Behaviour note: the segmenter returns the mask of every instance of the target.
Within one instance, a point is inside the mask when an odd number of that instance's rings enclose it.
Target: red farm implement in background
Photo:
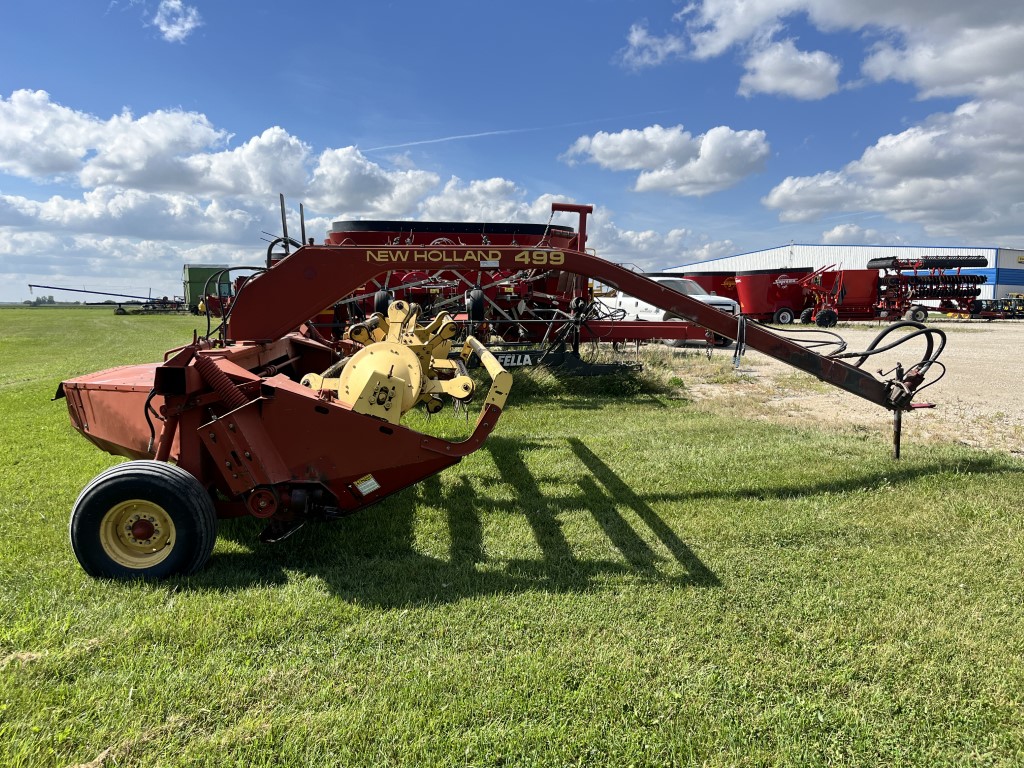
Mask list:
[[[876,319],[926,321],[929,311],[969,314],[980,293],[980,287],[986,280],[985,276],[960,272],[965,267],[984,267],[987,263],[985,257],[927,257],[912,260],[888,257],[869,260],[866,269],[836,270],[834,265],[820,269],[801,279],[800,283],[812,298],[813,304],[801,313],[801,322],[813,322],[822,327],[832,327],[840,320]]]
[[[529,224],[389,221],[335,221],[325,245],[370,248],[379,255],[382,271],[333,306],[333,315],[325,325],[338,337],[352,322],[360,322],[375,312],[385,313],[394,300],[418,304],[426,317],[445,311],[493,344],[512,345],[539,344],[549,339],[554,327],[572,318],[572,300],[587,296],[588,286],[586,277],[552,269],[558,264],[532,264],[529,249],[541,246],[566,249],[576,239],[576,232],[565,226]],[[491,248],[523,248],[520,262],[501,267],[488,255]],[[446,260],[446,248],[474,245],[461,262]]]
[[[840,320],[869,320],[877,317],[879,274],[877,269],[838,270],[832,265],[818,270],[802,278],[799,283],[811,298],[812,306],[805,307],[800,314],[800,321],[805,324],[814,323],[821,327],[832,327]]]
[[[571,227],[550,224],[389,221],[335,221],[327,238],[326,245],[377,249],[384,272],[370,279],[313,321],[315,329],[333,338],[341,338],[352,324],[362,322],[376,311],[385,315],[390,304],[398,300],[417,304],[426,319],[445,311],[469,333],[502,350],[498,359],[511,368],[542,363],[568,368],[579,374],[603,374],[623,363],[583,363],[579,345],[600,342],[654,341],[728,343],[724,337],[713,335],[691,322],[657,313],[656,317],[642,319],[620,309],[617,303],[602,295],[603,286],[586,276],[559,269],[560,263],[539,263],[523,249],[514,261],[498,268],[488,256],[491,248],[573,247],[578,235]],[[473,245],[463,262],[445,261],[445,248]],[[576,212],[577,206],[555,205],[553,211]]]
[[[969,313],[972,304],[981,294],[981,286],[988,279],[983,275],[961,273],[962,269],[988,266],[984,256],[927,256],[919,259],[880,258],[869,261],[866,267],[883,271],[879,284],[878,313],[880,317],[911,319],[918,322],[926,321],[929,310],[952,313]]]
[[[309,320],[353,297],[399,287],[386,278],[398,265],[437,286],[476,273],[469,281],[501,307],[505,285],[541,294],[562,281],[572,286],[570,304],[589,305],[588,280],[598,281],[726,338],[760,351],[894,412],[894,447],[898,456],[901,419],[941,353],[945,341],[941,331],[914,324],[901,341],[922,337],[927,344],[921,361],[879,379],[860,367],[871,355],[895,345],[879,345],[887,327],[865,352],[822,354],[760,326],[735,317],[586,251],[588,206],[555,205],[578,215],[577,229],[560,228],[525,244],[525,234],[486,244],[466,233],[431,233],[431,242],[305,245],[242,282],[219,328],[166,353],[164,361],[112,369],[63,381],[56,396],[65,398],[72,425],[97,448],[131,459],[94,477],[75,501],[70,520],[71,543],[82,568],[95,577],[154,579],[197,572],[212,554],[218,517],[250,516],[266,521],[263,542],[279,541],[308,521],[328,520],[356,512],[453,465],[480,447],[499,423],[513,380],[490,349],[441,308],[428,319],[421,306],[397,295],[386,310],[347,324],[342,335],[320,333]],[[415,407],[435,414],[449,402],[466,407],[483,373],[469,374],[477,363],[489,378],[473,431],[463,440],[434,437],[404,426],[401,418]],[[466,314],[476,311],[472,296]],[[452,243],[433,242],[446,235]]]
[[[744,316],[751,319],[784,325],[792,323],[808,305],[810,298],[800,281],[812,271],[810,267],[804,267],[781,270],[760,270],[736,272],[735,283],[739,302]]]

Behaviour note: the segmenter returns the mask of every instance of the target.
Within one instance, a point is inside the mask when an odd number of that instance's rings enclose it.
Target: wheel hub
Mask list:
[[[172,551],[176,535],[175,527],[172,518],[162,506],[151,501],[139,499],[132,499],[116,504],[107,511],[100,524],[100,542],[107,555],[122,566],[135,569],[149,567],[163,561]]]
[[[139,519],[129,526],[130,535],[135,542],[141,542],[151,540],[158,530],[151,519]]]

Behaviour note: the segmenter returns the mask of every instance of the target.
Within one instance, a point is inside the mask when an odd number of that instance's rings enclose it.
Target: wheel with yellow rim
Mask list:
[[[135,578],[158,579],[195,573],[205,565],[212,551],[216,535],[216,514],[209,494],[192,475],[175,465],[146,460],[127,462],[105,471],[92,480],[79,496],[73,508],[69,525],[71,543],[76,556],[85,571],[94,577],[128,579]]]

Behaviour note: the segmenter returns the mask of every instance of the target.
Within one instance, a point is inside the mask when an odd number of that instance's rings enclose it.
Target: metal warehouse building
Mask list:
[[[669,271],[692,273],[709,272],[743,272],[759,270],[779,270],[808,267],[813,270],[833,266],[837,269],[865,269],[869,260],[877,258],[893,258],[912,260],[929,256],[980,256],[986,259],[987,267],[961,270],[965,274],[980,274],[987,278],[981,289],[981,299],[1001,299],[1012,293],[1024,293],[1024,250],[987,247],[951,247],[794,244],[782,246],[673,267]]]

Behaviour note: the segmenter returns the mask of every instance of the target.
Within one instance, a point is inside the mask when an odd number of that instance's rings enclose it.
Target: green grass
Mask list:
[[[448,471],[341,522],[306,528],[274,548],[257,544],[254,521],[224,521],[211,564],[196,577],[157,584],[94,582],[79,569],[67,540],[67,513],[82,485],[116,460],[97,451],[71,429],[63,401],[49,402],[60,379],[116,364],[151,360],[191,338],[192,317],[118,317],[94,310],[32,310],[0,313],[0,766],[586,765],[843,766],[1020,765],[1024,760],[1024,597],[1020,461],[953,445],[905,445],[901,463],[889,459],[889,435],[833,428],[788,428],[680,397],[696,379],[726,375],[694,355],[653,362],[650,376],[584,383],[521,373],[497,430],[485,447]]]

